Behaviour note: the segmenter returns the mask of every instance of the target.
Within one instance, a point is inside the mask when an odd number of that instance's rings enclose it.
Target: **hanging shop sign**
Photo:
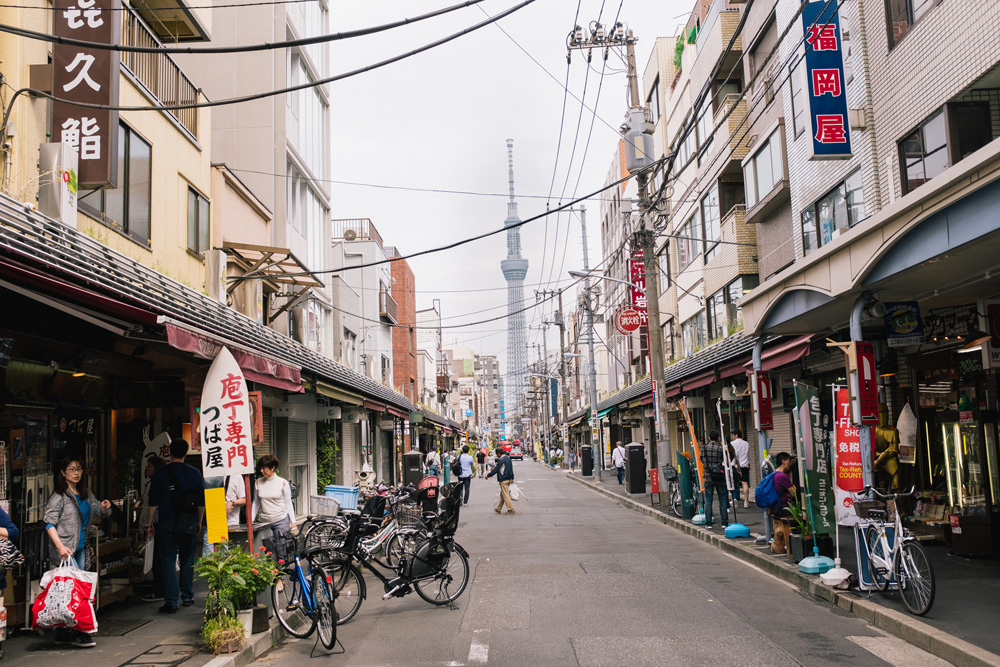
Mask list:
[[[760,431],[773,430],[772,400],[770,379],[768,371],[753,371],[751,375],[750,388],[751,386],[754,426],[755,430]]]
[[[203,473],[206,478],[250,474],[254,472],[254,465],[250,400],[243,372],[228,348],[223,347],[211,365],[204,384],[200,409],[200,432]]]
[[[619,333],[626,335],[638,330],[641,325],[645,323],[646,319],[645,312],[631,306],[623,306],[616,311],[614,317],[614,326]]]
[[[634,308],[640,312],[643,324],[646,324],[647,308],[646,282],[642,246],[638,243],[633,243],[631,248],[630,269],[629,280],[631,284],[631,302]]]
[[[853,525],[857,523],[857,516],[853,507],[853,498],[850,492],[859,491],[864,488],[861,448],[860,427],[854,425],[851,420],[849,391],[845,388],[836,388],[835,393],[835,470],[837,521],[839,525]]]
[[[810,504],[810,516],[815,534],[830,534],[834,531],[836,517],[834,492],[831,479],[827,449],[828,435],[823,423],[823,419],[818,388],[798,382],[795,386],[796,409],[795,414],[795,424],[800,446],[799,451],[803,453],[808,497]]]
[[[117,111],[76,106],[65,102],[52,102],[50,133],[53,138],[78,152],[79,184],[82,188],[117,187],[119,122]],[[118,105],[120,57],[117,51],[90,49],[55,43],[52,50],[53,96],[69,101],[110,106]],[[80,0],[75,5],[53,13],[54,26],[53,32],[56,37],[114,45],[119,45],[121,21],[116,10],[120,8],[114,0]]]
[[[874,345],[870,342],[859,342],[855,343],[857,366],[852,379],[855,384],[856,416],[856,423],[865,424],[875,424],[879,423],[877,374],[875,364]]]
[[[885,303],[885,317],[886,337],[889,347],[900,347],[923,343],[925,339],[923,324],[918,303],[912,300],[911,302],[895,302]]]
[[[842,35],[837,6],[821,0],[809,0],[802,9],[802,19],[806,41],[805,62],[808,92],[808,100],[812,131],[811,154],[810,159],[839,159],[852,157],[842,49]]]

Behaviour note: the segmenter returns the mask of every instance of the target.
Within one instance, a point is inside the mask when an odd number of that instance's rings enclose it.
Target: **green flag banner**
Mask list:
[[[796,382],[794,389],[796,404],[795,416],[797,433],[799,438],[799,449],[805,465],[806,490],[810,497],[810,518],[815,534],[831,534],[835,529],[835,498],[829,464],[825,431],[823,427],[819,392],[817,388]]]

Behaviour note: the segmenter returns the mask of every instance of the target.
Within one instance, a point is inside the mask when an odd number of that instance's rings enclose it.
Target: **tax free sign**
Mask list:
[[[822,0],[810,0],[802,11],[802,18],[805,36],[805,62],[812,133],[812,159],[835,159],[848,158],[852,155],[844,73],[841,28],[836,4]]]

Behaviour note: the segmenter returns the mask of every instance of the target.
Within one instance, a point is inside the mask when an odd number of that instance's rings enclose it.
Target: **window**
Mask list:
[[[295,146],[304,163],[317,178],[324,178],[326,166],[325,160],[328,130],[326,102],[321,95],[318,87],[312,86],[289,94],[289,96],[299,98],[292,108],[298,119],[298,133]],[[293,61],[298,63],[297,83],[313,82],[303,58],[293,56]]]
[[[793,121],[793,137],[796,138],[802,134],[810,120],[806,113],[808,106],[808,97],[807,97],[804,82],[806,68],[800,64],[793,68],[789,76],[791,95],[791,102]]]
[[[946,170],[949,165],[947,145],[947,129],[945,119],[945,112],[942,108],[912,133],[900,142],[900,150],[903,167],[903,190],[904,194],[928,181]]]
[[[682,333],[682,341],[684,356],[689,356],[699,349],[705,346],[707,340],[706,317],[705,311],[702,310],[681,325]]]
[[[726,307],[726,301],[727,291],[724,289],[708,298],[707,303],[709,340],[716,340],[725,337],[727,328]]]
[[[668,242],[658,256],[658,267],[660,275],[660,292],[661,294],[669,288],[671,279],[670,274],[670,265],[669,254],[670,248]]]
[[[188,249],[199,254],[210,248],[210,228],[209,205],[208,200],[189,186],[188,191],[187,225]]]
[[[392,379],[391,368],[391,361],[385,355],[381,355],[381,371],[382,383],[387,386],[391,386]]]
[[[696,120],[697,138],[699,150],[703,156],[710,148],[713,142],[714,122],[714,116],[712,104],[712,96],[710,93],[706,95],[698,109]]]
[[[356,351],[357,335],[344,327],[341,354],[343,363],[353,370],[357,371],[356,358]]]
[[[752,290],[759,283],[756,275],[740,276],[728,285],[717,292],[708,299],[707,308],[709,319],[708,325],[711,339],[714,340],[725,337],[734,333],[740,328],[741,314],[737,304],[743,294]]]
[[[917,21],[936,4],[936,0],[886,0],[886,11],[889,34],[889,44],[891,48],[898,44],[908,33],[913,25]]]
[[[701,210],[703,222],[703,231],[705,262],[709,262],[717,253],[721,239],[721,215],[719,207],[719,195],[717,183],[713,185],[701,202]]]
[[[689,220],[681,227],[677,233],[678,263],[679,267],[679,271],[683,271],[694,259],[699,254],[699,240],[698,235],[700,228],[700,217],[698,212],[695,212]]]
[[[842,232],[857,224],[865,217],[864,195],[860,169],[852,173],[848,178],[803,212],[801,216],[802,224],[803,247],[805,254],[830,242]]]
[[[78,200],[80,210],[147,247],[151,245],[151,146],[141,138],[126,125],[122,123],[119,127],[118,146],[118,187],[114,189],[81,190]]]
[[[307,347],[321,354],[325,351],[323,343],[327,313],[327,309],[320,303],[310,298],[306,305],[306,338],[305,343]]]
[[[660,98],[659,77],[657,76],[651,88],[651,90],[647,99],[647,103],[650,109],[653,123],[657,123],[661,115]]]
[[[752,208],[770,193],[784,179],[784,171],[781,144],[780,127],[770,135],[767,141],[750,160],[744,166],[744,180],[746,192],[746,203],[748,207]]]
[[[325,268],[325,249],[328,244],[323,240],[329,237],[325,233],[328,210],[310,186],[309,181],[293,164],[288,163],[288,192],[287,215],[292,227],[300,232],[306,244],[306,264],[309,269],[316,270]]]

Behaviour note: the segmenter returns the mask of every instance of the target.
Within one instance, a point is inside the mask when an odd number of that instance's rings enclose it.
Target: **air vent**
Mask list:
[[[344,241],[351,241],[356,240],[357,236],[357,232],[352,229],[346,229],[343,234]]]

